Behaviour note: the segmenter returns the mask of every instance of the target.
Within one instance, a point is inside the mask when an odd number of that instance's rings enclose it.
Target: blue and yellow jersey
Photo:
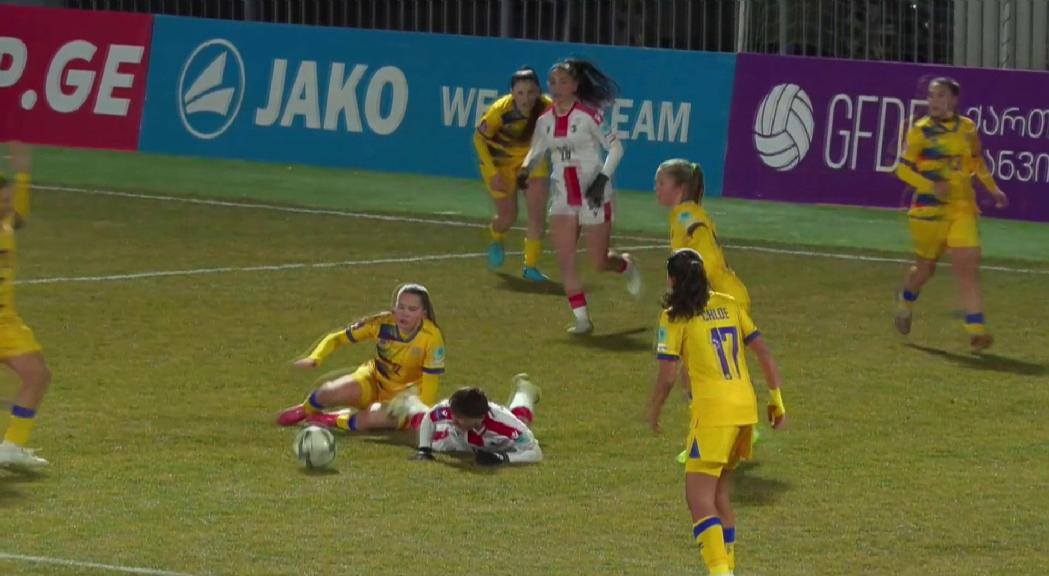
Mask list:
[[[314,348],[309,357],[319,363],[336,348],[341,345],[366,341],[376,341],[376,356],[373,362],[380,379],[393,384],[404,386],[420,382],[424,374],[439,375],[444,372],[444,342],[440,329],[428,319],[424,319],[414,334],[401,334],[392,312],[384,312],[363,319],[342,330],[329,334]]]
[[[760,334],[747,312],[729,295],[711,291],[710,300],[702,313],[690,319],[671,320],[668,311],[664,310],[661,315],[657,338],[657,357],[667,360],[682,360],[688,372],[691,389],[691,427],[739,426],[757,423],[757,401],[747,367],[744,346]]]
[[[530,147],[534,123],[530,127],[529,117],[518,112],[514,104],[512,95],[507,94],[494,102],[485,114],[475,130],[473,141],[482,167],[492,169],[498,166],[521,165]],[[539,115],[552,105],[552,99],[542,94],[536,104]]]
[[[28,218],[29,210],[29,176],[25,174],[17,174],[13,181],[8,181],[4,190],[4,196],[0,201],[5,205],[2,207],[4,215],[0,220],[0,318],[17,315],[15,308],[13,284],[15,280],[16,252],[15,229]]]
[[[947,120],[941,120],[926,116],[914,123],[907,133],[905,151],[895,174],[915,189],[909,213],[911,217],[921,219],[939,219],[948,214],[975,214],[979,212],[972,183],[974,173],[989,190],[997,187],[984,161],[976,124],[969,118],[957,115]],[[950,192],[942,197],[933,190],[935,182],[946,182],[950,184]]]
[[[675,251],[684,248],[690,248],[698,252],[703,260],[705,269],[709,275],[717,275],[728,269],[717,235],[716,228],[713,221],[703,207],[699,203],[686,201],[680,203],[670,211],[669,222],[671,250]]]

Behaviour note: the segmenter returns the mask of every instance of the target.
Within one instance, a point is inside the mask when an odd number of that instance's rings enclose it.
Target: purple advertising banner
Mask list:
[[[724,196],[801,202],[900,207],[909,203],[909,190],[893,173],[903,148],[906,128],[927,113],[925,98],[929,79],[947,75],[961,82],[960,112],[977,122],[988,166],[1012,203],[1006,210],[995,209],[979,183],[974,181],[981,210],[989,216],[1049,222],[1049,77],[1047,73],[741,54],[737,62],[725,173]]]

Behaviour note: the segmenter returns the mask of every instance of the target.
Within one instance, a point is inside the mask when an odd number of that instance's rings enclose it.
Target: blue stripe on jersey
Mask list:
[[[722,525],[721,518],[713,516],[693,526],[693,537],[698,538],[701,533],[715,525]]]
[[[351,343],[357,343],[357,342],[353,335],[352,331],[352,327],[345,329],[345,334]]]
[[[748,335],[744,337],[744,344],[748,344],[755,339],[761,335],[760,331],[756,330],[755,331]]]
[[[690,450],[689,454],[689,458],[697,459],[701,457],[700,452],[698,445],[698,441],[693,440]]]
[[[664,360],[677,361],[680,357],[677,355],[661,353],[657,354],[657,359]]]
[[[423,367],[422,370],[424,373],[434,375],[439,375],[444,373],[444,368],[431,368]]]
[[[947,180],[938,172],[940,171],[928,170],[926,171],[920,171],[919,173],[924,177],[934,182],[938,182]]]
[[[927,194],[917,194],[914,199],[914,204],[918,206],[938,206],[943,204],[935,194]]]

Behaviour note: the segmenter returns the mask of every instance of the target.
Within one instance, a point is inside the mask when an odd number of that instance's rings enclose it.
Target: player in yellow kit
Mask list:
[[[42,351],[32,332],[21,319],[14,306],[13,284],[15,279],[16,252],[15,231],[24,225],[29,212],[30,161],[27,147],[19,143],[11,143],[10,147],[13,167],[15,172],[13,181],[8,181],[0,173],[0,360],[19,377],[20,386],[11,408],[11,418],[0,447],[0,466],[31,468],[46,466],[48,461],[35,455],[33,450],[25,448],[35,421],[36,412],[50,383],[51,374],[45,362]]]
[[[749,313],[750,309],[750,297],[747,288],[727,264],[719,241],[714,223],[701,204],[704,193],[704,174],[699,164],[683,159],[673,159],[662,162],[657,170],[655,180],[655,192],[660,205],[670,208],[669,223],[671,251],[687,247],[695,250],[701,255],[711,290],[729,294]]]
[[[657,340],[658,374],[646,414],[652,429],[659,434],[660,413],[677,375],[679,361],[684,363],[690,375],[691,395],[691,418],[686,467],[686,497],[692,517],[693,535],[700,547],[703,560],[712,575],[732,574],[735,563],[735,518],[729,497],[734,469],[739,461],[751,457],[751,437],[757,418],[757,403],[742,347],[748,346],[757,356],[770,392],[767,416],[774,429],[784,425],[786,413],[781,394],[781,378],[770,351],[747,312],[731,296],[710,291],[702,260],[698,252],[685,247],[675,252],[667,261],[669,290],[665,297]]]
[[[505,258],[504,240],[506,234],[516,221],[518,214],[518,174],[529,148],[538,117],[551,106],[551,99],[542,94],[537,73],[532,68],[521,68],[511,76],[511,93],[495,101],[485,114],[474,133],[473,141],[480,163],[480,170],[497,212],[489,225],[491,240],[488,252],[488,263],[493,269],[502,266]],[[532,281],[549,280],[536,266],[542,249],[547,199],[549,190],[549,163],[544,161],[537,164],[530,173],[524,190],[528,214],[528,226],[524,247],[524,265],[521,276]]]
[[[433,306],[427,289],[419,284],[404,284],[395,291],[392,309],[364,318],[348,327],[331,333],[322,339],[305,358],[295,361],[295,366],[305,368],[316,367],[339,346],[368,340],[376,342],[376,357],[358,367],[355,372],[331,379],[313,391],[304,402],[287,408],[278,416],[277,423],[284,427],[306,421],[351,431],[407,426],[407,422],[398,422],[381,409],[369,409],[375,404],[384,405],[410,386],[417,386],[420,399],[428,406],[436,403],[440,376],[444,370],[444,345],[442,333],[436,322]],[[327,408],[350,407],[349,411],[325,412]]]
[[[940,77],[931,81],[928,90],[929,114],[916,122],[907,133],[905,151],[896,172],[898,177],[915,189],[908,216],[915,261],[908,271],[898,298],[894,324],[901,333],[908,334],[911,328],[913,307],[922,287],[933,275],[938,260],[945,249],[951,253],[952,268],[958,280],[965,310],[965,325],[973,351],[978,352],[990,346],[994,341],[986,329],[978,275],[981,253],[977,222],[979,213],[972,181],[974,173],[993,197],[996,207],[1005,207],[1009,200],[998,187],[984,161],[976,124],[971,119],[957,114],[960,86],[954,79]]]

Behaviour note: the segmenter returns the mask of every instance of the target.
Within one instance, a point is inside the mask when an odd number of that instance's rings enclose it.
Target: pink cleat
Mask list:
[[[298,404],[282,410],[275,421],[280,426],[294,426],[306,419],[305,407],[301,404]]]
[[[337,412],[319,412],[307,415],[305,419],[308,424],[330,428],[338,428],[337,424],[339,413]]]

